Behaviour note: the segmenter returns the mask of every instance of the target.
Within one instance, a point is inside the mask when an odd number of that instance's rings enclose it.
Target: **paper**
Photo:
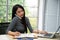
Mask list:
[[[44,36],[46,34],[37,34],[37,36]]]
[[[35,34],[22,34],[19,36],[16,37],[18,38],[29,37],[35,38],[34,37]]]

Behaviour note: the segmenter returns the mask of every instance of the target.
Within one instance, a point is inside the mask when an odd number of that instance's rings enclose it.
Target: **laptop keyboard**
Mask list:
[[[47,33],[49,34],[45,34],[44,36],[51,36],[53,34]]]

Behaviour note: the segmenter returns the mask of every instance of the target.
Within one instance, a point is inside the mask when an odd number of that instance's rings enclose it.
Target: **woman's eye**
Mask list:
[[[17,12],[20,13],[20,11]]]
[[[24,12],[22,11],[18,11],[18,13]]]

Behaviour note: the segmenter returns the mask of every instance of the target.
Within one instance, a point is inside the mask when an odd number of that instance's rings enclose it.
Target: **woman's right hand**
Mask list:
[[[15,36],[19,36],[20,34],[20,32],[17,32],[17,31],[12,34]]]
[[[19,36],[20,34],[21,33],[17,31],[15,32],[9,31],[8,34],[14,36]]]

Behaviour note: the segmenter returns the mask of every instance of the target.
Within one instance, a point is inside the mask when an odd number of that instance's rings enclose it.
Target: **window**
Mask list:
[[[23,5],[23,0],[8,0],[8,22],[10,22],[12,17],[12,9],[13,5],[18,4]]]
[[[6,18],[6,1],[4,0],[0,0],[0,22],[5,22]],[[3,5],[2,6],[2,4],[3,4]]]
[[[7,22],[5,21],[10,22],[11,21],[12,15],[12,9],[13,5],[18,4],[22,5],[25,9],[26,15],[28,17],[33,28],[36,29],[37,27],[37,21],[38,15],[37,17],[38,13],[38,0],[0,0],[0,12],[1,10],[0,15],[0,22]]]

